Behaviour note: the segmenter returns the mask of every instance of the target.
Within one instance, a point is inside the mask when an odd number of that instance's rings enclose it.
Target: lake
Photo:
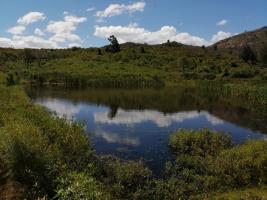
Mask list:
[[[206,128],[217,131],[221,131],[231,135],[235,144],[239,144],[251,139],[266,139],[266,120],[262,112],[261,106],[253,105],[246,99],[231,98],[223,96],[219,93],[210,92],[203,89],[189,88],[185,86],[160,89],[73,89],[51,88],[32,88],[28,89],[28,93],[34,102],[45,107],[58,116],[81,122],[85,125],[85,132],[90,135],[90,141],[98,154],[109,155],[113,155],[125,159],[143,159],[155,174],[159,174],[167,161],[172,159],[168,146],[169,138],[170,134],[179,129],[196,129]]]

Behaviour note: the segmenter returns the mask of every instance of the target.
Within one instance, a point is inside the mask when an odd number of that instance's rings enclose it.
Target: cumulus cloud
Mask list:
[[[211,40],[207,40],[203,38],[196,36],[190,34],[186,32],[178,32],[175,27],[171,26],[164,26],[158,30],[153,32],[140,27],[136,24],[131,24],[127,26],[96,26],[94,34],[96,37],[103,38],[107,38],[111,35],[115,35],[120,43],[131,42],[139,43],[158,44],[164,43],[168,40],[177,42],[188,45],[200,46],[204,45],[208,46],[218,41],[226,38],[232,36],[232,33],[220,31],[212,36]]]
[[[7,31],[13,35],[12,38],[1,38],[0,45],[2,47],[25,48],[23,47],[32,48],[56,48],[77,46],[81,46],[83,40],[76,33],[78,25],[87,21],[87,17],[78,17],[65,12],[62,20],[48,22],[44,30],[35,27],[33,34],[26,36],[25,33],[28,25],[46,18],[44,14],[40,12],[31,12],[18,19],[18,24],[15,26],[8,29]],[[174,26],[164,26],[154,32],[141,27],[137,23],[133,23],[126,26],[95,26],[94,36],[107,39],[111,35],[115,35],[118,39],[120,43],[129,42],[156,44],[165,43],[167,40],[174,41],[184,44],[198,46],[206,45],[207,46],[225,38],[232,36],[231,32],[226,32],[220,31],[212,36],[211,40],[207,40],[201,37],[193,35],[187,32],[178,32]],[[98,14],[99,18],[105,17],[109,17],[127,12],[128,13],[144,10],[145,5],[144,1],[126,5],[122,4],[113,4],[103,11],[99,11]]]
[[[154,44],[158,44],[166,42],[168,40],[179,42],[184,44],[201,46],[202,45],[208,45],[209,42],[208,42],[204,39],[197,36],[194,36],[186,32],[177,32],[176,28],[172,26],[164,26],[160,29],[158,31],[152,32],[140,27],[136,26],[128,25],[130,26],[96,26],[95,29],[94,35],[97,37],[103,38],[107,38],[111,35],[115,35],[118,39],[120,43],[129,42],[143,43]]]
[[[58,48],[58,47],[57,43],[48,40],[37,36],[29,35],[31,36],[15,36],[12,38],[13,46],[16,48]]]
[[[12,40],[11,39],[5,38],[0,37],[0,47],[6,47],[7,48],[15,46],[14,45]]]
[[[59,47],[58,44],[52,41],[50,41],[41,37],[32,35],[29,36],[15,35],[11,38],[13,39],[5,38],[1,38],[0,36],[0,47],[4,47],[21,48],[57,48]]]
[[[19,35],[23,33],[26,29],[26,27],[25,26],[17,25],[19,26],[15,26],[8,29],[7,32],[12,34],[15,35]]]
[[[233,34],[229,32],[227,32],[219,31],[217,34],[213,35],[212,40],[211,38],[211,43],[215,43],[221,40],[231,37]]]
[[[95,10],[95,7],[90,7],[85,10],[88,12],[90,12]]]
[[[43,31],[41,29],[37,28],[36,27],[35,32],[34,30],[35,35],[40,36],[44,36],[45,35]]]
[[[110,4],[105,10],[101,11],[97,11],[96,13],[96,17],[98,17],[100,19],[111,17],[119,15],[126,13],[133,13],[138,11],[143,12],[146,4],[145,2],[137,2],[135,3],[126,5],[124,4]]]
[[[81,40],[79,36],[73,33],[77,28],[77,27],[79,24],[84,22],[87,21],[87,18],[83,17],[79,17],[71,15],[66,15],[65,17],[64,15],[64,20],[60,21],[51,21],[47,26],[46,31],[55,34],[48,40],[59,43],[70,42],[81,42]]]
[[[228,22],[228,21],[224,19],[222,20],[217,23],[217,26],[225,26]]]
[[[65,15],[63,20],[59,21],[50,21],[44,31],[38,28],[34,29],[34,35],[27,35],[27,36],[23,34],[25,31],[28,25],[37,21],[45,19],[44,13],[35,12],[31,12],[22,17],[18,21],[18,25],[10,28],[6,31],[10,33],[14,36],[11,38],[0,38],[0,47],[28,48],[61,48],[61,46],[66,47],[77,46],[81,46],[81,38],[75,34],[76,29],[79,24],[85,22],[87,19],[84,17],[79,17],[72,15]],[[45,37],[47,31],[47,36],[49,33],[49,37]]]
[[[46,18],[44,14],[45,13],[37,12],[29,12],[29,13],[18,19],[17,23],[21,25],[28,25],[36,22],[39,21],[45,20]]]

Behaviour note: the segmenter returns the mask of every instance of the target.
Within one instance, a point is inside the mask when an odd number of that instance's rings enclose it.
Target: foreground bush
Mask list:
[[[72,174],[67,174],[62,177],[59,179],[59,183],[57,187],[57,192],[56,197],[60,200],[64,200],[68,199],[75,200],[94,200],[111,199],[111,197],[108,193],[103,191],[101,184],[87,174],[85,173],[70,173]]]
[[[243,145],[232,148],[232,149],[221,152],[214,162],[214,168],[217,175],[221,179],[223,184],[234,187],[249,186],[247,185],[267,184],[267,143],[264,141],[251,141]]]
[[[145,166],[143,162],[141,161],[121,161],[112,159],[107,161],[104,166],[106,177],[104,181],[107,185],[111,185],[113,186],[111,190],[114,195],[118,197],[125,198],[129,198],[136,193],[144,188],[148,185],[149,185],[151,180],[152,180],[152,175],[151,171],[147,168]]]
[[[0,86],[0,138],[0,149],[1,171],[5,172],[5,178],[17,181],[24,186],[25,196],[30,199],[47,196],[53,198],[56,185],[56,178],[64,171],[80,170],[85,168],[89,163],[94,161],[94,157],[89,145],[88,139],[83,132],[83,128],[79,125],[74,123],[70,124],[63,119],[59,119],[52,116],[42,108],[38,106],[34,106],[19,87],[8,87]]]
[[[217,154],[224,149],[231,147],[231,138],[227,135],[210,131],[207,129],[203,129],[198,131],[188,130],[180,130],[174,134],[171,135],[170,140],[170,147],[172,151],[175,155],[178,155],[185,154],[189,156],[199,156],[203,157],[208,156],[208,155],[213,156]]]
[[[267,143],[264,141],[251,141],[240,146],[232,147],[230,137],[224,134],[209,131],[204,129],[205,130],[192,131],[181,130],[171,136],[170,141],[170,146],[176,158],[175,163],[168,163],[166,166],[165,175],[166,181],[161,184],[161,188],[166,192],[166,188],[171,194],[177,194],[171,199],[180,198],[188,198],[193,195],[213,193],[213,191],[222,190],[230,190],[234,188],[238,188],[247,187],[253,185],[263,185],[267,183]]]

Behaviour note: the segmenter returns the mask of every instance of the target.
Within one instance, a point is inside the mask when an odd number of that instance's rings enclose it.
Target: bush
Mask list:
[[[252,141],[243,145],[232,148],[233,149],[223,151],[216,159],[214,163],[214,168],[216,173],[220,178],[223,183],[222,184],[235,187],[240,187],[250,185],[263,184],[267,184],[267,143],[264,141]]]
[[[8,178],[23,184],[26,189],[24,194],[30,199],[47,196],[53,198],[56,185],[56,179],[63,171],[80,170],[85,168],[90,162],[94,162],[93,152],[90,150],[90,146],[81,126],[74,123],[69,123],[63,119],[59,119],[50,115],[46,110],[38,106],[32,105],[30,101],[21,89],[13,86],[14,87],[1,87],[0,104],[6,105],[0,107],[0,117],[1,121],[0,132],[0,158],[2,165],[7,169],[2,169],[7,172]]]
[[[85,200],[94,200],[107,199],[111,199],[111,195],[110,197],[107,193],[108,192],[104,192],[100,183],[99,183],[93,178],[84,173],[80,173],[74,172],[73,173],[64,175],[63,177],[59,178],[59,183],[57,187],[56,194],[56,198],[58,198],[58,200],[67,200],[65,199],[78,200],[82,199]]]
[[[148,185],[152,174],[150,170],[144,166],[144,163],[140,161],[124,161],[114,160],[110,159],[106,164],[105,170],[106,172],[108,185],[113,185],[112,189],[114,194],[119,197],[123,197],[124,198],[129,197],[135,193]]]
[[[232,146],[231,142],[231,138],[228,135],[220,133],[212,132],[207,129],[203,129],[198,131],[186,130],[180,130],[175,133],[171,135],[170,140],[170,144],[169,144],[172,151],[175,155],[180,155],[185,154],[191,156],[199,156],[204,157],[209,155],[214,156],[218,154],[221,151]]]

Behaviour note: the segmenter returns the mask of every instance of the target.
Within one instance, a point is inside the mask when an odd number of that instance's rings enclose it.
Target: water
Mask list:
[[[168,146],[169,137],[171,133],[181,128],[192,129],[208,128],[212,130],[221,131],[232,136],[234,143],[238,144],[250,139],[264,139],[266,132],[265,121],[259,120],[257,111],[254,104],[252,112],[248,104],[240,105],[232,105],[227,102],[223,103],[223,99],[215,95],[204,95],[195,90],[192,91],[185,88],[173,88],[157,90],[116,90],[90,89],[80,90],[46,89],[31,89],[29,93],[35,103],[44,106],[57,115],[61,117],[65,117],[70,120],[75,120],[84,123],[86,128],[86,133],[90,135],[91,143],[99,154],[111,154],[124,159],[143,159],[153,171],[157,174],[162,170],[166,161],[172,159]],[[232,99],[233,102],[238,102],[239,100]]]

